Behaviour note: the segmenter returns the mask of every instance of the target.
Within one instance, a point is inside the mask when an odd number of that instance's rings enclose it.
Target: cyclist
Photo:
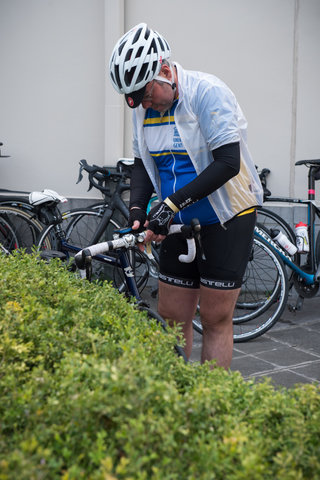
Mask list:
[[[202,362],[215,359],[218,365],[227,368],[231,365],[233,345],[232,316],[251,249],[256,215],[254,207],[262,203],[262,191],[261,184],[247,147],[246,138],[246,121],[234,95],[224,83],[213,75],[185,70],[178,64],[171,61],[171,50],[165,38],[142,22],[130,30],[115,45],[109,64],[111,82],[118,92],[124,94],[128,106],[133,109],[133,148],[135,163],[131,184],[129,225],[136,229],[147,227],[147,241],[161,242],[158,309],[160,314],[173,323],[181,324],[186,341],[186,354],[190,357],[193,339],[192,320],[200,300],[200,314],[203,327]],[[189,223],[192,218],[198,218],[201,224],[201,254],[190,264],[179,263],[178,256],[186,248],[181,234],[167,235],[171,223]],[[154,188],[161,202],[146,217],[146,207]]]

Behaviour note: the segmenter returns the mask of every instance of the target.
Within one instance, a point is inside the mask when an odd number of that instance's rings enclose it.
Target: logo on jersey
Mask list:
[[[179,149],[183,148],[183,146],[178,130],[176,126],[174,127],[173,140],[173,148],[175,148]]]

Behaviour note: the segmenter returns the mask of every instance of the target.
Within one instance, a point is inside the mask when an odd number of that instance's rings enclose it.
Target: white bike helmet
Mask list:
[[[145,91],[146,85],[157,76],[160,71],[163,60],[170,58],[171,52],[169,45],[163,37],[151,29],[144,23],[140,23],[134,27],[123,36],[120,39],[115,46],[110,59],[109,65],[109,69],[111,81],[115,89],[120,93],[124,94],[128,105],[132,108],[137,107],[142,101]]]

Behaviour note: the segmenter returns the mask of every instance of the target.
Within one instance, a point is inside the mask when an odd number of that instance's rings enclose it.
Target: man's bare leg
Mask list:
[[[203,328],[203,342],[202,346],[201,363],[215,359],[218,365],[227,369],[231,366],[233,346],[233,326],[232,322],[234,309],[240,290],[241,289],[229,290],[217,290],[201,286],[200,291],[200,315]]]
[[[192,289],[173,286],[159,281],[159,290],[158,313],[165,319],[167,319],[170,325],[177,324],[181,325],[186,344],[184,350],[188,359],[191,355],[193,339],[193,332],[192,321],[194,317],[199,298],[199,289]]]

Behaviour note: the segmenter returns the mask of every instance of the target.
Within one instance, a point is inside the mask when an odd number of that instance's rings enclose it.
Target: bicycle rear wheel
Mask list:
[[[31,214],[18,208],[8,206],[0,205],[0,217],[4,219],[11,227],[17,240],[15,248],[21,248],[25,249],[27,253],[31,253],[32,249],[37,243],[37,239],[43,227],[41,223]],[[47,240],[45,243],[46,248],[50,248],[50,245]]]
[[[255,236],[251,255],[244,276],[242,286],[234,313],[233,320],[234,342],[243,342],[260,336],[272,327],[280,317],[286,305],[288,296],[288,283],[286,271],[282,261],[277,253],[275,253],[266,241]],[[193,322],[194,329],[202,334],[202,326],[199,318],[195,318]]]
[[[14,229],[4,218],[0,217],[0,251],[1,253],[5,253],[7,254],[18,248],[19,248],[19,240],[16,234],[15,233]]]
[[[47,250],[46,244],[49,242],[52,250],[62,251],[61,239],[63,239],[72,245],[82,249],[92,244],[92,239],[97,229],[101,222],[102,214],[97,211],[95,211],[88,209],[75,209],[62,213],[62,221],[58,225],[50,224],[44,229],[39,237],[37,245],[38,249],[42,251]],[[93,270],[94,278],[106,278],[106,273],[102,264],[98,264],[98,262],[94,262],[94,266]],[[110,222],[110,224],[105,231],[108,232],[118,227],[114,222]],[[65,252],[71,261],[74,255],[74,254],[70,252]],[[102,236],[101,241],[104,241],[107,233]]]

